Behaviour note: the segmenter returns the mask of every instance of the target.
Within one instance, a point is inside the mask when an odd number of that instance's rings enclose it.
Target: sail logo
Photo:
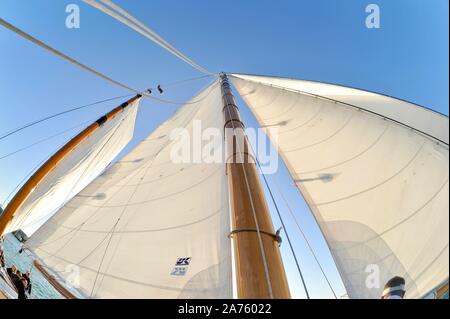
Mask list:
[[[181,257],[183,258],[178,258],[176,262],[176,266],[188,266],[190,263],[191,257]]]
[[[206,164],[233,163],[257,163],[263,174],[274,174],[278,168],[278,152],[277,148],[278,136],[278,127],[250,128],[228,128],[222,129],[215,127],[202,128],[202,121],[194,119],[192,128],[176,128],[171,131],[169,137],[172,142],[170,150],[170,158],[172,162],[176,164],[185,163]],[[267,137],[267,136],[271,137],[272,145]]]
[[[188,267],[186,266],[189,266],[192,258],[190,257],[179,257],[181,258],[177,258],[175,265],[175,266],[171,272],[171,275],[174,276],[183,276],[187,273]]]

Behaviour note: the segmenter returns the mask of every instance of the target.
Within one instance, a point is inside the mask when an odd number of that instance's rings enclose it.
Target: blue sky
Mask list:
[[[331,1],[327,0],[303,1],[243,1],[173,0],[135,1],[115,0],[117,4],[142,21],[193,60],[210,70],[281,76],[330,82],[371,90],[411,101],[448,115],[449,96],[448,89],[448,0]],[[26,0],[0,0],[0,17],[65,53],[123,83],[140,89],[202,75],[166,51],[111,18],[80,1]],[[23,124],[62,110],[121,95],[127,92],[68,63],[5,29],[0,27],[0,109],[0,135]],[[0,160],[0,202],[37,165],[75,133],[76,129],[35,147]],[[288,198],[339,295],[345,293],[331,257],[311,215],[290,182],[286,169],[282,166],[279,172],[267,178],[285,186],[282,190]],[[55,119],[0,141],[0,156],[38,140],[98,117],[118,103],[110,102]],[[177,106],[144,100],[141,107],[134,140],[127,150],[134,146],[176,110]],[[331,297],[330,292],[304,242],[292,227],[291,233],[312,297]],[[186,101],[208,81],[199,80],[167,89],[165,99]],[[286,243],[282,250],[294,297],[305,297]],[[365,6],[370,3],[378,4],[381,11],[381,29],[365,28]],[[71,3],[79,4],[81,11],[81,29],[67,29],[65,7]],[[243,119],[248,127],[258,125],[246,107],[242,109]],[[284,215],[289,220],[279,195],[275,194]],[[275,227],[280,222],[274,217]]]

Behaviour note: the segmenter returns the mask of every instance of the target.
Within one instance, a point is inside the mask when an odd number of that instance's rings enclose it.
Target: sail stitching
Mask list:
[[[327,101],[335,102],[336,104],[340,104],[344,106],[351,107],[385,119],[404,127],[406,127],[434,141],[436,141],[446,147],[450,146],[448,143],[430,134],[411,126],[394,119],[364,108],[345,102],[321,95],[311,93],[295,89],[282,87],[274,84],[269,84],[254,80],[246,79],[243,81],[251,81],[268,87],[272,87],[293,92],[304,95],[311,96],[323,99]],[[240,78],[232,75],[232,77],[244,80]]]
[[[109,137],[105,140],[107,141],[102,140],[103,145],[100,148],[97,153],[91,160],[77,179],[77,180],[72,186],[70,192],[68,192],[64,202],[68,199],[67,198],[84,175],[90,167],[95,159],[100,155],[103,150],[108,144],[108,143],[114,136],[117,131],[122,127],[124,122],[124,118],[128,115],[129,115],[129,112],[127,112],[124,117],[124,114],[121,114],[122,119],[121,117],[120,121],[121,121],[114,129],[110,129],[110,131],[106,134],[109,134]],[[29,216],[29,215],[32,211],[32,206],[27,213],[22,216],[20,220],[21,222]],[[41,218],[37,221],[24,225],[21,226],[23,227],[28,227],[35,224],[43,219],[44,218]],[[16,220],[15,223],[19,223],[19,220]],[[34,206],[38,205],[37,204],[36,202]]]

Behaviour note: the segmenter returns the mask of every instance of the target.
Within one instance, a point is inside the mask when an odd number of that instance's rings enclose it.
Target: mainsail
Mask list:
[[[192,162],[175,163],[171,157],[172,146],[178,141],[170,137],[176,128],[185,128],[192,136],[195,120],[202,120],[202,126],[223,129],[223,124],[220,87],[216,81],[180,109],[128,154],[109,168],[63,207],[28,240],[27,246],[39,259],[42,265],[53,272],[67,286],[76,286],[76,291],[84,297],[101,298],[232,298],[231,250],[228,235],[230,231],[230,220],[225,163],[204,164]],[[73,283],[74,270],[80,282]]]
[[[46,175],[16,211],[12,220],[5,229],[4,233],[10,232],[21,229],[30,235],[49,218],[53,213],[87,185],[104,170],[128,143],[132,139],[139,100],[137,100],[113,118],[103,124],[62,159],[60,163]]]
[[[328,244],[350,298],[380,298],[384,283],[396,274],[406,278],[407,298],[419,298],[449,277],[449,200],[448,196],[449,160],[448,140],[449,128],[448,117],[404,101],[373,93],[335,85],[281,78],[235,74],[229,77],[258,120],[262,127],[278,127],[277,147],[299,189],[317,220]]]

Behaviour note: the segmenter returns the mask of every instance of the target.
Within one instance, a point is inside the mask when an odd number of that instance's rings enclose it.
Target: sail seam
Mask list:
[[[367,109],[362,107],[345,102],[331,98],[321,95],[294,89],[282,87],[277,85],[264,83],[264,82],[236,77],[241,80],[247,81],[251,81],[268,87],[272,87],[284,90],[295,92],[301,94],[320,98],[325,100],[334,102],[338,104],[342,104],[344,106],[348,106],[377,116],[393,122],[401,126],[406,127],[425,136],[446,146],[447,148],[450,144],[432,135],[400,121]],[[444,115],[441,116],[445,117]]]

